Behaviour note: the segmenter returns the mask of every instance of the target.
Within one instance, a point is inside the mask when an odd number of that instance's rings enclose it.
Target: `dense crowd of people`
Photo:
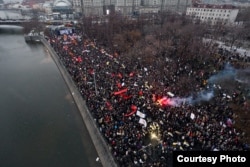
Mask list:
[[[163,69],[165,73],[172,72],[171,77],[160,77],[153,72],[157,67],[145,67],[135,62],[126,62],[115,52],[113,53],[106,48],[105,49],[89,39],[83,37],[79,31],[69,33],[65,32],[63,34],[52,32],[48,38],[49,43],[54,49],[72,77],[81,94],[86,101],[88,108],[97,124],[101,133],[108,144],[116,161],[119,166],[171,166],[171,153],[175,150],[207,150],[211,151],[222,150],[249,150],[249,146],[241,140],[245,137],[244,132],[239,130],[234,127],[234,114],[228,103],[233,103],[244,106],[247,100],[240,87],[241,82],[235,82],[237,87],[233,90],[228,90],[208,78],[217,75],[218,71],[213,73],[209,72],[190,69],[184,66],[177,68],[177,71],[171,71],[171,62],[169,62],[169,66]],[[215,60],[210,64],[216,69],[224,70],[225,62],[231,62],[232,64],[237,60],[246,62],[250,62],[249,56],[242,57],[234,53],[228,52],[222,48],[218,50],[219,60]],[[191,97],[191,92],[178,83],[180,73],[186,73],[188,77],[195,78],[196,83],[188,83],[196,93]],[[155,76],[154,84],[144,79],[150,76]]]

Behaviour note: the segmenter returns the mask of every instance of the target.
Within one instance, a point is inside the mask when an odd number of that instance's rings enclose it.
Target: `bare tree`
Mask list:
[[[27,22],[22,23],[23,28],[24,27],[23,31],[25,32],[23,33],[27,33],[31,31],[31,30],[35,30],[36,32],[40,32],[44,30],[44,25],[43,23],[39,21],[39,11],[34,9],[32,11],[32,18]]]

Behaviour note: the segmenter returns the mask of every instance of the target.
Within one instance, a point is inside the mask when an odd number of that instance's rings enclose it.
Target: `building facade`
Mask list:
[[[120,13],[124,15],[132,15],[136,13],[157,13],[162,10],[163,11],[172,11],[180,13],[186,13],[186,9],[191,6],[192,2],[192,0],[72,0],[73,6],[76,12],[83,13],[85,14],[83,15],[103,15],[107,14],[107,9],[109,10],[114,9],[115,11]]]
[[[157,6],[161,5],[161,0],[142,0],[142,6]]]
[[[187,8],[187,10],[186,15],[190,16],[195,20],[199,20],[203,22],[206,22],[213,25],[218,24],[234,24],[235,21],[239,11],[235,6],[229,5],[216,5],[200,4],[195,5],[195,6]]]
[[[78,13],[82,13],[82,0],[72,0],[72,4],[75,12]]]
[[[162,2],[161,1],[162,5],[162,10],[167,11],[171,11],[179,13],[186,13],[187,7],[191,7],[192,5],[192,0],[161,0]]]
[[[141,5],[141,0],[116,0],[116,3],[114,3],[115,7],[115,10],[120,13],[126,15],[130,15],[134,13],[134,12],[139,10],[139,8]]]
[[[72,3],[70,1],[66,0],[55,0],[53,4],[52,11],[52,12],[56,13],[65,14],[73,14],[73,12]]]
[[[0,0],[0,9],[3,8],[4,8],[4,4],[3,0]]]

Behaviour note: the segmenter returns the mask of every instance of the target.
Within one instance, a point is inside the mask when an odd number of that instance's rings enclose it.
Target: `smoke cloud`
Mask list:
[[[222,71],[220,71],[216,74],[211,76],[208,80],[209,85],[210,84],[213,84],[218,83],[223,81],[234,80],[236,76],[237,72],[237,70],[228,63],[227,63]]]
[[[188,105],[194,105],[201,102],[210,101],[215,95],[215,89],[219,88],[220,89],[221,88],[220,84],[228,85],[232,85],[232,83],[236,81],[242,83],[244,83],[250,85],[250,69],[240,70],[235,69],[235,68],[228,63],[226,63],[224,69],[213,75],[206,81],[208,81],[208,85],[207,89],[201,90],[200,92],[196,92],[189,96],[190,97],[183,98],[177,97],[171,98],[167,98],[167,102],[166,104],[170,106],[175,106],[177,107],[185,104]]]

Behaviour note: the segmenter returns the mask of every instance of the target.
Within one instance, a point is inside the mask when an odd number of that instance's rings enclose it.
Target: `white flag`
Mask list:
[[[145,119],[141,118],[140,117],[139,123],[143,125],[145,126],[143,127],[147,127],[147,123]]]
[[[174,94],[170,92],[167,92],[167,93],[170,97],[174,97]]]
[[[145,118],[147,116],[145,114],[139,111],[137,111],[136,114],[138,116],[141,118]]]
[[[89,50],[83,50],[82,53],[86,53],[85,52],[89,53],[91,51]]]
[[[190,116],[191,119],[195,119],[195,116],[192,112]]]

